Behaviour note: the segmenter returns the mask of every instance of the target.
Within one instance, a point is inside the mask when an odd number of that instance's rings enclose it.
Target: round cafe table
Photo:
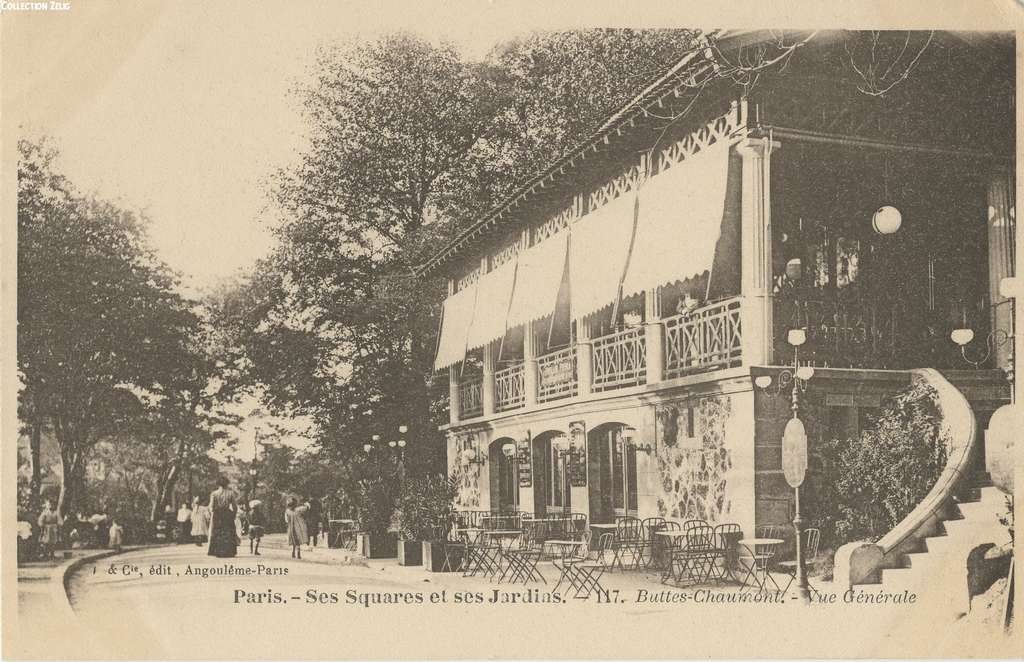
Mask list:
[[[769,571],[769,566],[775,552],[775,548],[784,543],[783,539],[754,537],[740,539],[739,543],[751,549],[754,555],[755,567],[754,579],[758,584],[759,591],[766,591],[768,581],[775,585],[777,591],[782,591]]]

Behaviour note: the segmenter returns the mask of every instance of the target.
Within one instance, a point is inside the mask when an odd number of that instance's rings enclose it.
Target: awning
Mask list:
[[[551,314],[554,310],[565,266],[568,232],[563,231],[533,246],[519,254],[514,289],[508,315],[507,326],[509,328],[531,322]]]
[[[506,323],[516,270],[515,260],[511,260],[482,276],[478,283],[476,306],[468,334],[467,349],[472,350],[504,336],[506,329]]]
[[[728,176],[729,144],[721,140],[652,177],[640,189],[639,225],[623,288],[624,297],[652,288],[692,277],[712,268],[723,217]]]
[[[468,332],[473,317],[478,285],[474,285],[459,291],[446,299],[443,304],[441,330],[434,365],[434,370],[440,370],[463,360],[467,347]]]
[[[590,314],[614,302],[626,263],[633,229],[635,194],[631,192],[622,195],[581,218],[573,225],[570,246],[570,280],[572,315],[577,318]]]

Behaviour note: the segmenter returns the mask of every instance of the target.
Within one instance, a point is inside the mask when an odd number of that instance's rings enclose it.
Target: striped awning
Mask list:
[[[478,289],[476,283],[448,297],[443,303],[441,328],[434,365],[434,370],[440,370],[463,360],[467,349],[469,328],[473,319]]]
[[[481,276],[477,286],[476,305],[471,323],[469,327],[467,345],[468,350],[476,349],[504,336],[516,272],[516,261],[512,260]]]
[[[623,296],[629,296],[652,288],[687,279],[712,269],[724,213],[730,148],[727,141],[722,140],[679,162],[649,179],[639,190],[639,219],[633,250],[623,285]]]
[[[616,298],[619,284],[625,268],[633,231],[636,197],[632,191],[624,194],[580,218],[572,227],[570,243],[570,293],[572,316],[576,318],[590,314],[614,302]]]
[[[564,231],[533,246],[519,255],[512,298],[508,313],[507,326],[509,328],[529,323],[549,315],[554,311],[565,267],[568,233]]]

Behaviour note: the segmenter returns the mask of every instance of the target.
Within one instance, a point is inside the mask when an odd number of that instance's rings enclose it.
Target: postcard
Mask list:
[[[899,4],[596,2],[117,2],[0,1],[3,51],[3,517],[2,656],[11,659],[1017,658],[1024,649],[1015,615],[1014,483],[1024,426],[1018,208],[1020,35],[1024,6],[1012,0]]]

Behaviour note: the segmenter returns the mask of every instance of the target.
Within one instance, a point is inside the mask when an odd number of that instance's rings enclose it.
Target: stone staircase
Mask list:
[[[859,585],[864,589],[881,589],[887,592],[901,593],[906,590],[917,594],[919,602],[936,609],[941,608],[954,618],[969,611],[969,600],[967,586],[967,555],[975,548],[986,543],[1001,545],[1010,542],[1008,529],[998,519],[1007,512],[1006,494],[980,477],[963,494],[963,498],[954,500],[949,506],[945,517],[937,522],[932,533],[920,539],[909,551],[902,553],[896,562],[897,566],[881,569],[881,584]]]

